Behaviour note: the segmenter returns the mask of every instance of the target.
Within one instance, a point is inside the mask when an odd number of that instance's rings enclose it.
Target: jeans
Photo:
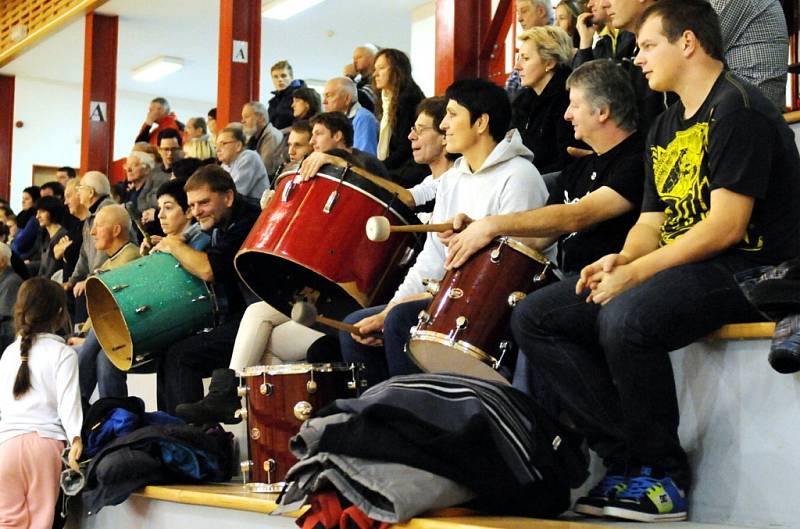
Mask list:
[[[94,329],[87,334],[85,342],[76,348],[79,365],[79,383],[81,395],[88,403],[97,384],[99,398],[112,397],[124,398],[128,396],[127,379],[127,373],[116,368],[105,353],[98,341]]]
[[[348,363],[361,363],[366,364],[364,374],[370,386],[377,384],[393,376],[420,373],[420,369],[413,361],[406,351],[405,346],[408,341],[410,328],[418,322],[418,313],[430,304],[430,299],[398,304],[389,312],[384,323],[383,338],[384,346],[367,346],[353,340],[349,333],[342,331],[338,333],[344,361]],[[344,321],[353,324],[367,317],[381,312],[387,305],[383,305],[359,310],[347,316]]]
[[[577,278],[565,280],[532,293],[517,306],[512,315],[512,332],[532,367],[546,377],[548,387],[557,393],[560,402],[608,468],[619,469],[652,466],[665,471],[682,488],[688,488],[691,477],[686,455],[678,439],[679,412],[672,368],[668,352],[688,345],[727,323],[759,320],[758,315],[746,300],[734,280],[732,273],[753,266],[741,259],[724,256],[712,260],[679,266],[660,272],[644,283],[623,292],[604,306],[587,303],[574,293]]]

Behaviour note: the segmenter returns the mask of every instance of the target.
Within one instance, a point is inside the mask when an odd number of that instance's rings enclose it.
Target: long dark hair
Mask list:
[[[407,55],[403,52],[399,50],[391,48],[383,48],[375,55],[375,60],[382,56],[388,61],[390,68],[390,75],[388,81],[389,85],[393,94],[395,103],[392,107],[392,115],[389,116],[389,126],[393,129],[396,121],[397,101],[401,95],[410,90],[423,94],[413,79],[411,63]],[[374,83],[374,75],[373,78],[373,86],[374,90],[377,95],[375,113],[377,119],[380,120],[383,114],[381,92]]]
[[[14,323],[21,340],[20,347],[21,364],[14,383],[13,392],[15,399],[19,399],[31,388],[30,373],[28,362],[35,337],[39,333],[54,332],[68,323],[67,301],[65,291],[57,282],[41,277],[37,277],[26,280],[20,287],[14,309]]]

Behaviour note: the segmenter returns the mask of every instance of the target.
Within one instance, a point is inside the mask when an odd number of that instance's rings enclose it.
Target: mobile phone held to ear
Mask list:
[[[587,27],[591,27],[593,24],[593,17],[589,16],[584,19],[584,22]]]

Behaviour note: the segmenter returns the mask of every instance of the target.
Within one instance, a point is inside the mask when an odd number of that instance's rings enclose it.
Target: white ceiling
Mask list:
[[[219,9],[217,0],[112,0],[99,9],[99,13],[120,16],[117,90],[208,102],[216,101]],[[353,47],[364,42],[372,42],[383,47],[394,47],[409,51],[410,45],[411,11],[433,0],[326,0],[321,4],[286,21],[262,19],[261,82],[262,99],[268,98],[272,87],[268,67],[279,59],[290,60],[297,78],[323,80],[339,75],[344,64],[350,61]],[[4,74],[43,79],[49,79],[78,84],[82,83],[84,20],[80,19],[42,42],[0,70]],[[185,68],[155,83],[136,82],[131,77],[131,69],[159,55],[175,56],[185,59]]]

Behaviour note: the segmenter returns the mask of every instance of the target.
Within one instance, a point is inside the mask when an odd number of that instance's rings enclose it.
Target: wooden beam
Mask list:
[[[12,169],[12,145],[14,126],[14,110],[15,78],[11,76],[0,75],[0,196],[6,200],[10,199],[10,177]]]
[[[2,51],[0,54],[0,67],[5,66],[15,58],[34,46],[40,41],[55,33],[67,25],[78,17],[91,12],[104,4],[109,0],[82,0],[45,23],[32,30],[24,39]]]
[[[259,98],[261,31],[261,0],[220,0],[219,62],[218,68],[217,119],[217,130],[219,131],[231,121],[239,121],[242,107],[245,103]],[[239,62],[233,59],[235,50],[239,61],[242,57],[240,45],[243,41],[247,45],[246,62]]]
[[[116,94],[118,32],[118,17],[99,15],[91,13],[86,16],[84,53],[84,61],[80,167],[82,171],[96,170],[108,175],[113,161]]]

